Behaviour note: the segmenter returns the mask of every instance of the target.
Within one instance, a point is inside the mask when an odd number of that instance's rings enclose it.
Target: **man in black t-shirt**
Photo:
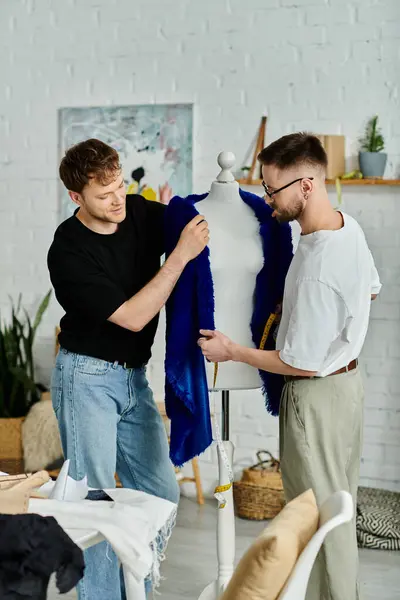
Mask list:
[[[203,217],[197,216],[184,230],[174,251],[160,269],[160,258],[164,252],[163,235],[163,221],[164,205],[146,200],[138,195],[127,195],[117,152],[98,140],[92,139],[78,144],[67,151],[60,165],[60,176],[72,200],[78,207],[75,214],[58,227],[48,254],[48,268],[57,299],[66,313],[61,321],[60,348],[53,373],[51,390],[54,409],[57,416],[65,457],[71,460],[71,475],[77,480],[87,475],[89,486],[97,488],[115,487],[114,475],[116,471],[123,486],[140,490],[177,502],[179,493],[174,470],[169,459],[169,448],[164,426],[146,379],[146,365],[150,358],[160,310],[165,304],[187,263],[202,252],[209,240],[208,226]],[[87,550],[85,576],[78,587],[79,597],[89,600],[105,597],[117,600],[121,597],[118,561],[100,545]]]

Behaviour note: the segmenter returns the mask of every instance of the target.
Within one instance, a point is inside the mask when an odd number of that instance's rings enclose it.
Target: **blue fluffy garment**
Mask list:
[[[165,400],[167,415],[171,421],[170,454],[173,463],[179,466],[203,452],[212,442],[212,434],[207,379],[203,355],[197,343],[200,329],[215,329],[214,316],[214,292],[208,246],[198,257],[187,265],[166,305],[167,321],[165,371]],[[255,347],[259,347],[266,323],[278,304],[282,302],[285,278],[293,255],[291,229],[288,224],[280,225],[272,216],[272,210],[259,196],[240,190],[240,197],[254,212],[259,222],[264,254],[264,265],[257,277],[254,298],[254,311],[250,326]],[[184,228],[198,213],[195,204],[209,195],[190,195],[186,198],[174,197],[166,209],[165,230],[166,256],[168,257],[174,249]],[[260,371],[267,408],[270,414],[277,415],[284,381],[282,376]],[[276,348],[272,328],[265,344],[265,350]]]

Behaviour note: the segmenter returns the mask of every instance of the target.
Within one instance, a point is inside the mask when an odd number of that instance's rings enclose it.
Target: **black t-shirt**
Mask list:
[[[48,256],[48,266],[56,297],[66,314],[62,319],[59,340],[62,347],[72,352],[109,361],[125,362],[135,368],[148,362],[158,322],[158,315],[140,332],[132,332],[107,320],[124,302],[133,296],[155,276],[160,267],[160,258],[164,252],[163,220],[165,206],[157,202],[148,201],[137,195],[128,195],[126,199],[126,217],[114,234],[99,234],[89,229],[74,215],[61,224],[56,231]]]

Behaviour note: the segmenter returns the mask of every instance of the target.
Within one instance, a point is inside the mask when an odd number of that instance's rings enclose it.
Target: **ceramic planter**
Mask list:
[[[385,170],[387,159],[387,154],[382,152],[359,152],[359,161],[360,169],[364,178],[382,178]]]

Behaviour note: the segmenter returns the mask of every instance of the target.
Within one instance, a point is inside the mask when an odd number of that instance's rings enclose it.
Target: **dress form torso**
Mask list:
[[[215,306],[215,327],[234,341],[248,347],[254,347],[250,327],[253,311],[253,297],[257,276],[263,265],[262,241],[259,232],[259,223],[253,211],[240,197],[238,183],[234,181],[223,183],[217,181],[212,184],[209,195],[197,205],[199,212],[204,215],[209,225],[210,233],[210,263],[214,286]],[[217,382],[214,389],[214,365],[206,362],[207,379],[209,389],[227,390],[260,388],[262,384],[257,370],[245,364],[229,362],[219,364]]]

